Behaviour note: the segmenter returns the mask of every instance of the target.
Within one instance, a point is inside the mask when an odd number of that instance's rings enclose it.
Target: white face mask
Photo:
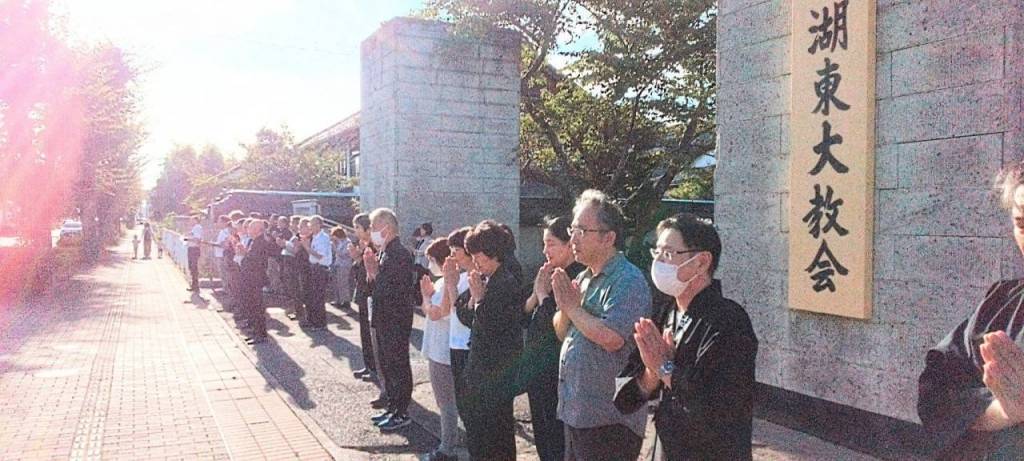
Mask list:
[[[371,239],[375,246],[380,247],[384,247],[385,239],[382,231],[372,231],[371,234]]]
[[[666,294],[675,297],[685,291],[688,286],[699,274],[696,274],[685,281],[680,281],[677,276],[679,268],[686,265],[695,259],[698,255],[695,255],[677,266],[672,264],[656,260],[652,263],[651,275],[656,288]]]

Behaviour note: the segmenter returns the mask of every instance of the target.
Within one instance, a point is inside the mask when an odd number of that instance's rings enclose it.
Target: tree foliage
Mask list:
[[[199,155],[191,146],[176,146],[167,156],[161,176],[151,193],[150,200],[157,218],[170,212],[184,214],[204,208],[225,191],[231,189],[244,189],[298,191],[334,191],[348,185],[337,168],[343,157],[341,153],[330,151],[324,152],[298,148],[291,133],[286,126],[279,129],[263,128],[257,131],[252,142],[241,144],[241,160],[228,159],[214,146],[207,146]]]
[[[694,160],[714,149],[716,3],[712,0],[429,0],[427,14],[455,22],[459,32],[471,34],[497,27],[516,31],[522,36],[524,64],[521,76],[521,172],[524,178],[539,181],[555,188],[566,203],[585,188],[599,188],[620,201],[637,236],[652,225],[659,203],[677,176],[689,170]],[[547,61],[556,54],[568,55],[573,63],[563,69],[554,69]]]
[[[121,50],[111,45],[102,45],[87,50],[82,57],[79,91],[86,113],[79,176],[75,186],[75,202],[84,222],[92,222],[95,226],[83,226],[85,249],[95,256],[104,245],[119,235],[121,219],[132,215],[141,200],[140,170],[141,166],[138,152],[145,135],[139,120],[138,99],[134,85],[138,72]]]
[[[0,206],[21,209],[19,228],[43,238],[62,216],[79,214],[83,221],[84,242],[88,255],[96,255],[103,244],[118,234],[120,221],[136,204],[139,197],[139,160],[136,153],[145,134],[139,122],[135,80],[138,72],[130,59],[117,47],[108,43],[71,47],[50,11],[50,2],[45,0],[26,0],[0,3],[0,76],[0,142],[0,196],[5,200]]]

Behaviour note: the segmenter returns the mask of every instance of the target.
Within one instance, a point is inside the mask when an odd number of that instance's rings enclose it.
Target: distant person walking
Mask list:
[[[200,223],[201,219],[199,215],[193,215],[191,219],[192,226],[188,235],[185,239],[188,247],[187,252],[189,270],[191,279],[191,283],[188,291],[199,292],[199,273],[200,245],[202,242],[203,232],[203,228]]]
[[[138,259],[138,250],[140,242],[138,234],[133,234],[132,239],[133,251],[133,255],[132,259],[134,260]]]
[[[149,222],[144,224],[143,233],[143,252],[144,254],[143,259],[151,259],[151,254],[153,239],[153,230]]]

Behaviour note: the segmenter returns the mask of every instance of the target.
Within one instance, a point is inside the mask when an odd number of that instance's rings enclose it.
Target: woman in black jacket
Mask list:
[[[472,258],[476,269],[470,273],[470,302],[456,311],[460,320],[471,327],[469,356],[462,377],[463,416],[468,438],[467,443],[471,459],[493,461],[514,460],[516,456],[515,441],[515,423],[513,415],[513,400],[516,394],[516,368],[522,349],[522,330],[519,322],[522,310],[522,286],[521,273],[512,253],[515,247],[514,238],[507,227],[492,221],[484,221],[475,227],[465,238],[465,248]]]

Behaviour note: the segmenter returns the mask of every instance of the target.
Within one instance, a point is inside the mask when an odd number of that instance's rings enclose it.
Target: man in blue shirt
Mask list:
[[[574,258],[588,268],[573,281],[560,268],[552,274],[552,290],[559,309],[553,321],[557,335],[564,339],[560,359],[558,416],[566,426],[566,460],[609,460],[636,459],[641,449],[647,415],[643,408],[629,414],[621,414],[614,405],[615,379],[626,364],[636,346],[632,335],[634,324],[642,318],[650,316],[651,298],[650,289],[642,272],[628,261],[618,249],[622,245],[624,221],[621,209],[604,194],[595,190],[587,190],[577,200],[569,232]]]

